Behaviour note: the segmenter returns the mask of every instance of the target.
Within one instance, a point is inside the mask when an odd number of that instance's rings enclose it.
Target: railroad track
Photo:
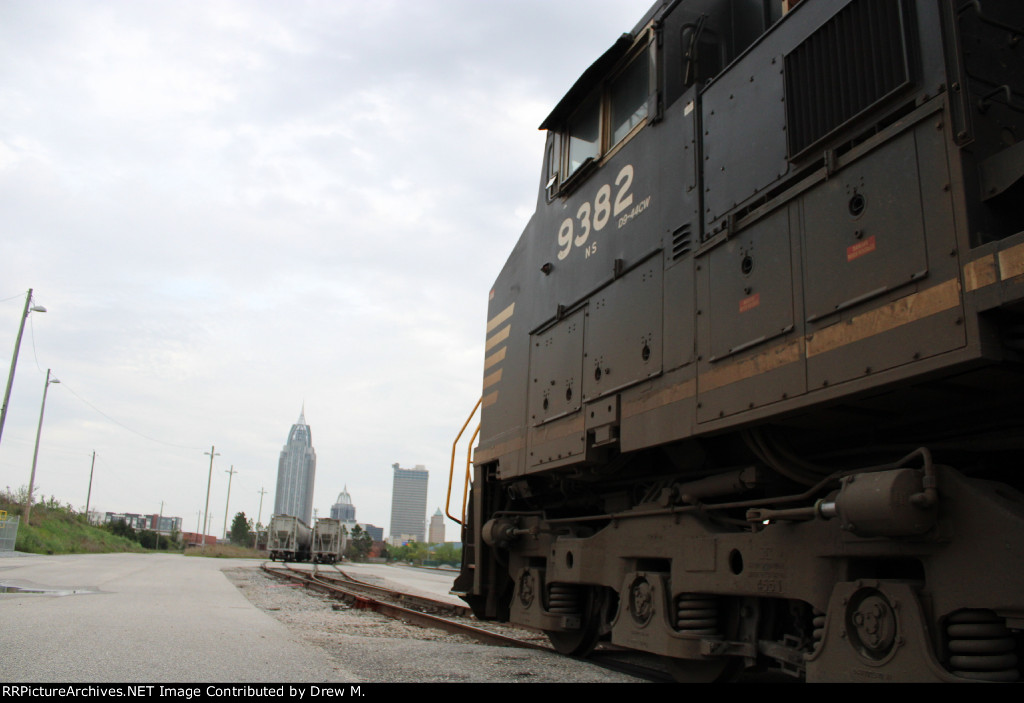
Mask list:
[[[440,601],[430,598],[398,591],[359,580],[342,570],[336,565],[332,565],[333,571],[324,572],[314,566],[314,573],[319,579],[335,585],[342,589],[346,589],[379,598],[425,612],[436,615],[453,616],[469,618],[473,617],[472,611],[468,606]]]
[[[359,581],[335,566],[332,572],[324,574],[314,565],[313,571],[299,569],[284,563],[279,566],[270,566],[265,562],[262,566],[263,571],[275,577],[286,579],[343,601],[358,609],[370,610],[408,623],[469,637],[483,644],[524,648],[554,652],[542,635],[518,628],[504,628],[519,630],[516,636],[500,633],[481,626],[468,607],[444,602]],[[671,677],[662,669],[643,662],[636,652],[621,651],[612,647],[599,649],[585,661],[597,666],[651,681],[671,681]]]
[[[469,637],[485,644],[543,649],[547,647],[497,633],[454,619],[457,616],[444,617],[434,612],[450,612],[461,607],[356,581],[350,578],[325,578],[315,571],[311,572],[283,564],[283,568],[269,567],[265,562],[261,567],[267,573],[301,583],[307,587],[344,601],[356,608],[370,610],[413,624]]]

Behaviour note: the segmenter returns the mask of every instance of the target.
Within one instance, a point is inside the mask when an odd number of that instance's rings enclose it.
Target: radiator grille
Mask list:
[[[855,0],[794,49],[785,59],[788,146],[790,158],[798,157],[866,110],[907,85],[910,81],[903,2],[892,0]]]

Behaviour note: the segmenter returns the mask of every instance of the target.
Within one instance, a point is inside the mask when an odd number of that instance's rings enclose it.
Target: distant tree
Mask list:
[[[348,544],[346,548],[346,556],[353,561],[361,561],[365,560],[372,546],[372,537],[357,524],[353,528],[348,538]]]
[[[412,547],[411,555],[410,555],[412,563],[420,564],[429,557],[429,545],[426,543],[410,542],[410,547]]]
[[[123,520],[116,520],[107,524],[107,529],[115,535],[122,536],[135,541],[139,539],[135,529],[130,526]]]
[[[456,547],[454,543],[443,543],[433,548],[433,558],[441,563],[456,564],[461,562],[461,547]]]
[[[148,549],[159,549],[159,540],[156,532],[146,529],[148,530],[142,530],[138,532],[138,540],[141,546]]]
[[[409,551],[405,545],[391,545],[387,547],[387,557],[389,561],[401,561],[406,560],[406,556]]]
[[[231,543],[239,546],[251,547],[256,539],[252,529],[252,521],[247,519],[244,512],[238,512],[233,519],[229,535],[229,539]]]
[[[425,543],[420,543],[413,540],[408,541],[405,545],[389,547],[389,553],[391,558],[398,561],[407,561],[413,563],[421,563],[428,558],[428,545]]]

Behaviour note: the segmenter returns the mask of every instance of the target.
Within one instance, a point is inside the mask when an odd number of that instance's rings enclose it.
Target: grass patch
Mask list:
[[[0,492],[0,510],[7,511],[8,517],[21,516],[15,546],[15,551],[39,554],[71,554],[125,552],[148,552],[138,542],[112,533],[108,530],[88,523],[86,516],[76,511],[69,505],[62,505],[52,497],[45,501],[41,495],[39,502],[32,505],[31,524],[27,524],[24,519],[24,504],[27,493],[24,489],[16,493],[9,489]]]
[[[87,524],[82,520],[69,521],[62,519],[43,518],[37,523],[34,506],[32,520],[34,525],[20,524],[15,549],[20,552],[46,554],[104,553],[117,552],[146,552],[138,543],[123,537],[114,535],[107,531]]]

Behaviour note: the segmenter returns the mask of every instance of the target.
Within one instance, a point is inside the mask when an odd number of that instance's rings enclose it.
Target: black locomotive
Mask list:
[[[455,586],[480,618],[506,620],[545,630],[559,651],[583,655],[600,641],[664,655],[680,680],[715,680],[752,667],[774,667],[810,681],[1017,680],[1024,614],[1024,231],[1024,4],[1014,0],[676,0],[658,3],[584,73],[540,127],[548,131],[537,208],[490,293],[480,437],[463,531],[464,566]]]

